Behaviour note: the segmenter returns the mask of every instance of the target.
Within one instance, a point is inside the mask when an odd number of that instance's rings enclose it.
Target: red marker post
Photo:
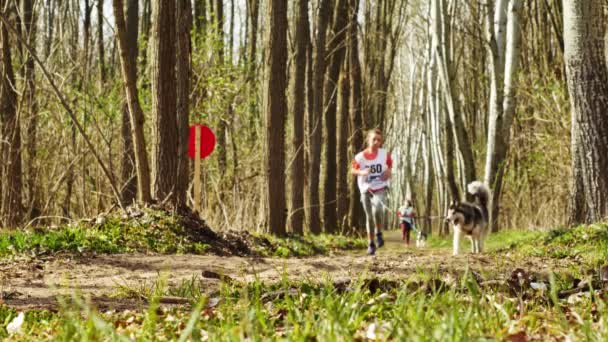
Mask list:
[[[201,124],[195,124],[190,127],[189,133],[188,156],[195,161],[194,168],[194,210],[200,213],[200,200],[201,194],[200,171],[201,159],[203,159],[210,155],[214,149],[215,143],[215,136],[209,127]]]

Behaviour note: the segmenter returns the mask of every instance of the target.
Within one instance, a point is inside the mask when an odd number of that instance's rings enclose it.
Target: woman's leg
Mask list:
[[[372,205],[372,195],[369,193],[363,193],[360,197],[361,203],[362,203],[366,218],[366,227],[369,245],[368,243],[368,254],[374,254],[375,252],[374,235],[374,231],[373,231],[375,223],[374,221]]]
[[[383,227],[384,215],[384,204],[385,191],[379,191],[374,193],[372,199],[372,210],[375,227],[374,225],[376,237],[378,241],[378,247],[381,247],[384,243],[382,232]]]

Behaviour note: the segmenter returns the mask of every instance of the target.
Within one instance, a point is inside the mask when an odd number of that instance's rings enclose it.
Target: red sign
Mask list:
[[[209,127],[201,124],[196,124],[191,126],[189,132],[188,155],[191,159],[195,159],[195,129],[197,126],[200,127],[200,158],[202,159],[210,155],[214,149],[215,143],[215,136]]]

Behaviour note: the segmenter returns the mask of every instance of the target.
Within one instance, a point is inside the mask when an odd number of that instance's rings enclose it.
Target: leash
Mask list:
[[[443,215],[432,215],[430,216],[412,216],[412,218],[419,219],[428,219],[432,220],[437,219],[444,219],[447,217]],[[399,211],[394,209],[385,204],[384,201],[378,198],[378,200],[383,207],[390,212],[394,213],[398,213]],[[416,227],[415,229],[416,224],[412,224],[411,227],[413,231],[417,232],[419,231]],[[373,196],[374,196],[374,192],[368,192]]]

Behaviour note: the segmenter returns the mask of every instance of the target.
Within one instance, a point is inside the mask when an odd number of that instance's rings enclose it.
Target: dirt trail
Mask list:
[[[328,277],[335,279],[345,277],[355,279],[363,275],[393,279],[405,279],[414,272],[461,273],[468,267],[481,274],[509,272],[518,267],[536,272],[555,271],[568,265],[556,264],[555,260],[532,258],[521,261],[514,260],[507,254],[486,254],[481,256],[466,254],[452,258],[450,249],[425,249],[405,248],[399,237],[399,232],[393,231],[386,234],[387,244],[373,257],[365,255],[365,251],[358,251],[336,255],[289,259],[269,258],[223,257],[212,255],[156,255],[130,254],[83,256],[57,256],[27,260],[0,261],[0,302],[22,309],[35,308],[56,308],[55,296],[60,295],[71,295],[77,291],[95,298],[98,305],[119,309],[123,306],[130,307],[136,304],[123,300],[112,300],[111,296],[117,293],[120,287],[139,289],[151,286],[162,274],[167,275],[168,286],[179,286],[182,282],[199,279],[204,288],[212,291],[218,288],[220,280],[202,276],[203,272],[208,271],[227,276],[238,281],[249,282],[257,278],[265,282],[280,281],[285,275],[290,279],[306,279],[316,282]]]

